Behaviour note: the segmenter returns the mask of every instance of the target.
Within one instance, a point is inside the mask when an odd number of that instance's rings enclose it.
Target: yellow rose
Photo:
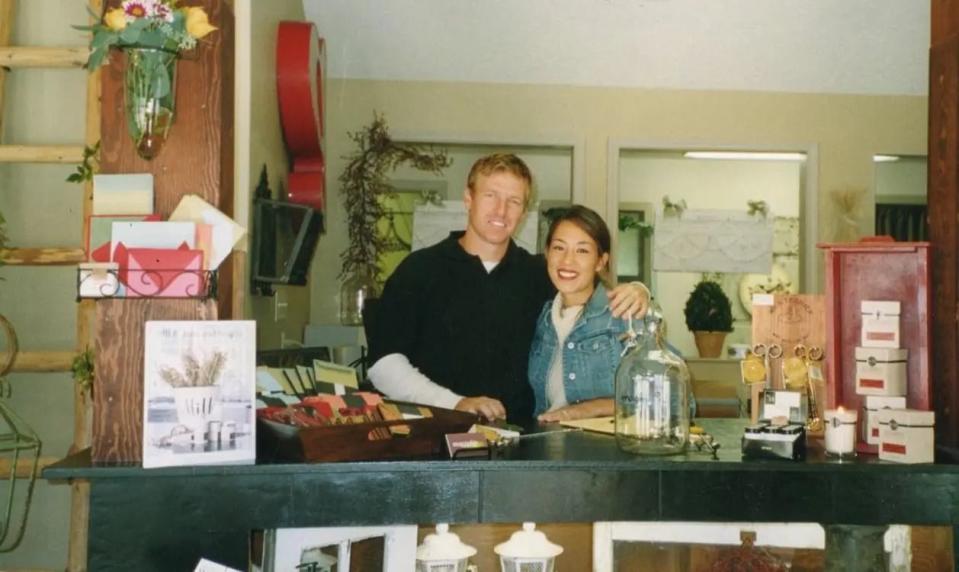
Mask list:
[[[123,30],[127,24],[123,8],[118,8],[107,11],[103,18],[103,22],[110,30],[117,31]]]
[[[189,7],[185,9],[186,11],[185,24],[187,32],[194,38],[199,39],[204,37],[211,32],[218,29],[209,23],[208,16],[202,7]]]

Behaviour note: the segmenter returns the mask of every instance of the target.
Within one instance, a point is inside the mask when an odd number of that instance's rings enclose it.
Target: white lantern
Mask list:
[[[529,522],[523,522],[523,529],[512,534],[510,540],[496,546],[494,550],[500,557],[501,572],[555,572],[555,558],[563,552],[563,548],[550,542],[542,532],[535,530],[535,523]]]
[[[322,546],[306,547],[301,551],[300,563],[296,568],[298,572],[331,572],[337,561],[335,557],[322,553]]]
[[[466,572],[470,557],[476,554],[477,550],[473,547],[461,542],[458,536],[454,533],[449,532],[449,525],[445,523],[439,523],[436,527],[436,532],[427,535],[424,539],[422,544],[417,547],[416,558],[416,572]]]

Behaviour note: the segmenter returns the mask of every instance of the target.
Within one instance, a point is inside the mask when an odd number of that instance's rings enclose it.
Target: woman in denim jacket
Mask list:
[[[541,422],[551,422],[609,415],[614,413],[614,377],[621,355],[627,326],[624,320],[613,318],[608,305],[607,291],[599,276],[609,263],[610,233],[604,221],[595,211],[579,205],[575,205],[553,221],[548,231],[546,259],[549,275],[558,292],[554,300],[546,303],[538,319],[529,361],[528,376],[535,398],[535,413]]]

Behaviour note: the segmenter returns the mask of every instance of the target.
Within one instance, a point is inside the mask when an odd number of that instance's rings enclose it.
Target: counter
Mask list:
[[[493,460],[287,464],[146,469],[135,467],[93,467],[84,452],[45,468],[42,477],[53,480],[90,479],[89,570],[188,570],[201,556],[246,570],[249,530],[261,528],[410,523],[567,522],[618,521],[763,521],[861,525],[892,524],[959,525],[959,464],[903,465],[881,463],[874,457],[860,457],[850,464],[824,459],[820,447],[813,446],[807,462],[741,462],[739,451],[742,419],[706,419],[701,424],[722,444],[718,461],[693,449],[685,457],[641,458],[620,452],[611,436],[580,432],[559,432],[526,438]]]

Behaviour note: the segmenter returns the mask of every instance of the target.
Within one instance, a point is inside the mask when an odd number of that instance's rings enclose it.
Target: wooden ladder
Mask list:
[[[19,68],[78,68],[85,64],[88,52],[85,47],[45,47],[11,46],[10,41],[15,14],[16,0],[0,0],[0,132],[2,132],[4,90],[7,75]],[[91,345],[94,315],[93,300],[83,300],[78,303],[76,347],[70,350],[50,351],[24,351],[17,353],[12,372],[70,372],[74,357]],[[0,260],[10,266],[70,266],[86,260],[84,245],[87,241],[88,228],[85,222],[91,213],[92,201],[92,180],[83,184],[82,198],[83,234],[78,246],[72,245],[59,248],[16,248],[0,249]],[[89,484],[85,482],[72,482],[70,535],[67,571],[86,571],[87,541],[87,524],[89,512]],[[84,146],[0,144],[0,163],[79,163],[83,161]],[[92,147],[100,138],[100,71],[88,74],[86,89],[86,113],[85,144]],[[78,385],[74,383],[74,435],[70,453],[89,447],[90,437],[87,427],[88,399]],[[30,477],[32,464],[21,462],[16,468],[16,477]],[[93,13],[100,14],[103,0],[80,0],[90,6]],[[54,457],[41,457],[38,470],[58,460]],[[0,474],[9,474],[10,465],[0,462]]]

